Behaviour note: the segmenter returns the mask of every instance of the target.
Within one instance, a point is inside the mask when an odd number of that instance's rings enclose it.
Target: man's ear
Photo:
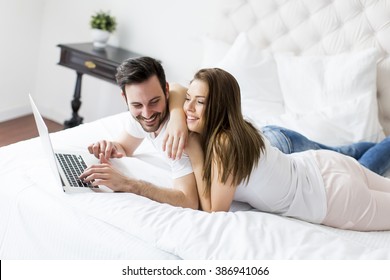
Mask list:
[[[122,90],[121,94],[124,99],[127,105],[127,96],[126,95]]]
[[[167,100],[169,97],[169,84],[170,83],[166,82],[165,91]]]

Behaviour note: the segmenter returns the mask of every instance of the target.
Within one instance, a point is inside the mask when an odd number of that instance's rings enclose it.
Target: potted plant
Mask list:
[[[101,49],[105,47],[110,35],[110,33],[114,32],[116,30],[117,24],[116,20],[114,16],[111,16],[109,12],[100,11],[92,15],[90,21],[90,25],[92,29],[93,44],[95,48]]]

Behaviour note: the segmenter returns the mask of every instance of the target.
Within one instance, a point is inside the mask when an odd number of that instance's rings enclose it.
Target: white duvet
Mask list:
[[[371,232],[367,233],[339,230],[252,210],[246,205],[235,203],[229,213],[208,213],[161,204],[139,196],[125,193],[103,194],[65,194],[56,185],[40,146],[40,139],[33,139],[5,147],[0,149],[0,216],[0,259],[7,259],[209,259],[390,259],[390,232]],[[114,138],[121,128],[123,119],[129,116],[124,113],[51,135],[55,148],[82,150],[90,143],[101,138]],[[151,148],[144,145],[137,157],[118,160],[123,172],[166,186],[170,185],[169,171],[153,152],[144,153]]]

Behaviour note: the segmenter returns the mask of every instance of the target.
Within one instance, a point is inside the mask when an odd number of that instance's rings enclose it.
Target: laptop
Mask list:
[[[100,162],[94,156],[88,153],[84,153],[68,151],[54,151],[53,148],[48,130],[46,125],[33,100],[30,94],[29,97],[36,124],[42,144],[47,156],[53,173],[59,186],[66,193],[82,193],[86,192],[105,193],[113,192],[111,189],[103,185],[93,186],[89,183],[85,183],[77,177],[89,166]]]

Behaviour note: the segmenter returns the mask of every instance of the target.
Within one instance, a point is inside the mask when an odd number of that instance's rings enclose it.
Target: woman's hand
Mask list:
[[[163,140],[163,144],[162,149],[167,152],[168,157],[174,159],[180,159],[187,142],[188,134],[188,130],[186,120],[186,116],[183,109],[187,88],[181,85],[176,83],[172,83],[169,87],[169,98],[168,100],[169,104],[170,118],[168,122],[166,132]]]
[[[169,158],[176,159],[180,159],[182,155],[184,148],[185,148],[188,136],[188,130],[186,122],[186,117],[183,110],[173,110],[170,114],[170,119],[168,122],[165,134],[163,140],[163,151],[166,151]]]

